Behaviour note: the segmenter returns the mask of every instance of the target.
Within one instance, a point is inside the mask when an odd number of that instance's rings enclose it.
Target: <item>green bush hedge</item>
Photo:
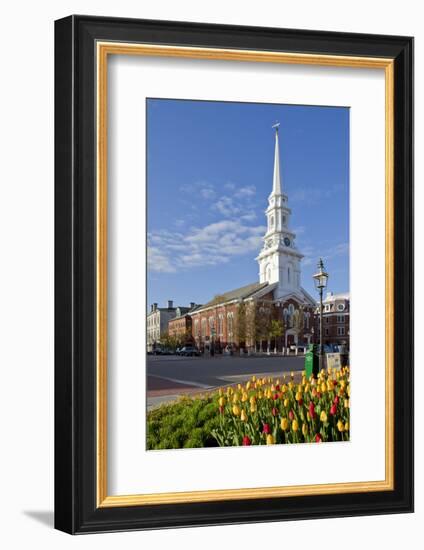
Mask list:
[[[176,403],[164,404],[148,413],[147,418],[147,450],[162,449],[192,448],[205,447],[217,447],[218,443],[211,434],[214,429],[218,427],[219,421],[216,402],[210,397],[198,399],[183,398]]]

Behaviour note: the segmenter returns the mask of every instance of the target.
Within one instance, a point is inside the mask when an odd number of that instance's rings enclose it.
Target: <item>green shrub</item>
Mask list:
[[[178,402],[170,404],[164,404],[148,413],[147,418],[147,450],[160,449],[192,448],[217,446],[217,442],[212,435],[212,430],[216,428],[219,421],[216,403],[210,397],[193,399],[183,398]]]

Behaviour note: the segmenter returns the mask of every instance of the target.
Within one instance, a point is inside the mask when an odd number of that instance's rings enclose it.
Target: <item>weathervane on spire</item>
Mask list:
[[[276,121],[274,125],[272,125],[272,129],[273,127],[276,131],[276,133],[278,133],[279,125],[280,127],[280,122]]]

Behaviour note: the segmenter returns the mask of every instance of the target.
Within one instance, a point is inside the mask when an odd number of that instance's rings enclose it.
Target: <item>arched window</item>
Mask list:
[[[270,228],[273,228],[274,226],[274,218],[273,214],[270,218]]]
[[[290,267],[288,267],[287,271],[288,283],[290,283]]]

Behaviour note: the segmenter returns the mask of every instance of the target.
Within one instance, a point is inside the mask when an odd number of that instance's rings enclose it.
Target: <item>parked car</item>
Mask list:
[[[200,353],[198,349],[192,346],[185,346],[178,351],[178,355],[185,356],[200,356]]]

